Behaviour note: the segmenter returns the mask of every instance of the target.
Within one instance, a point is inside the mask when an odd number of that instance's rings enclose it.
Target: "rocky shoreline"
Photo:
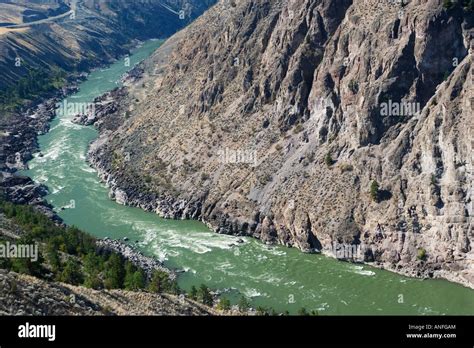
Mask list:
[[[165,267],[163,263],[157,260],[156,258],[148,257],[143,254],[135,248],[129,245],[117,240],[113,240],[109,238],[106,238],[101,240],[97,240],[96,244],[100,250],[107,250],[116,252],[122,255],[125,259],[129,261],[137,267],[144,270],[148,279],[151,280],[153,275],[153,271],[157,270],[168,273],[171,279],[176,279],[176,273],[173,271]]]
[[[97,151],[103,144],[107,142],[107,133],[103,133],[101,137],[91,144],[90,150],[88,154],[88,160],[92,168],[96,169],[99,177],[106,185],[110,189],[109,197],[118,203],[124,205],[139,208],[149,212],[153,212],[166,219],[192,219],[200,221],[204,223],[212,230],[216,233],[222,233],[222,226],[216,225],[216,222],[210,222],[202,215],[200,210],[201,204],[199,201],[193,202],[189,202],[185,200],[174,200],[171,196],[160,200],[155,196],[148,196],[145,194],[139,194],[132,188],[117,184],[119,181],[114,175],[106,170],[107,166],[107,162],[101,159]],[[395,264],[380,260],[374,260],[370,262],[365,259],[359,263],[379,269],[393,272],[406,277],[422,279],[443,279],[460,284],[469,288],[474,289],[474,283],[467,280],[457,273],[442,269],[441,264],[435,264],[429,263],[419,260],[409,267],[403,267],[399,264]],[[356,262],[352,259],[346,258],[337,258],[330,249],[323,249],[317,252],[329,257],[345,262]],[[241,230],[237,233],[226,233],[228,234],[244,236],[249,234],[244,233],[246,226],[240,226]],[[266,244],[276,244],[269,241],[260,240]],[[234,225],[232,230],[237,231],[240,227]],[[369,248],[374,245],[370,245],[360,244]],[[301,252],[316,252],[313,250],[303,251]],[[268,218],[264,217],[264,221]]]
[[[388,262],[365,262],[367,261],[355,262],[352,260],[335,257],[332,252],[326,250],[321,253],[327,257],[338,259],[337,260],[339,261],[363,264],[377,269],[389,271],[405,277],[424,280],[433,279],[443,279],[463,286],[474,290],[474,283],[468,281],[459,275],[442,269],[438,266],[430,265],[427,268],[421,260],[417,263],[415,268],[402,268]]]
[[[201,221],[216,233],[255,237],[266,244],[273,244],[278,243],[262,236],[266,235],[261,233],[262,229],[270,230],[269,234],[272,234],[272,223],[270,217],[257,214],[254,224],[250,226],[246,222],[240,225],[230,222],[224,217],[219,220],[208,219],[203,213],[202,207],[203,203],[200,198],[190,201],[183,199],[177,199],[171,196],[159,197],[154,194],[140,192],[124,179],[117,177],[108,170],[110,163],[103,157],[102,150],[108,141],[109,132],[102,127],[103,123],[112,122],[116,112],[120,107],[120,103],[115,103],[113,108],[109,108],[110,112],[103,110],[98,121],[94,124],[100,131],[99,138],[92,142],[87,157],[90,166],[96,170],[100,179],[110,190],[109,197],[120,204],[140,208],[146,211],[155,213],[163,218],[179,220],[190,219]],[[457,272],[444,269],[441,263],[434,263],[418,260],[403,267],[400,263],[393,263],[377,258],[381,246],[375,242],[361,240],[360,246],[374,252],[367,256],[360,263],[376,268],[389,271],[412,278],[425,279],[444,279],[474,289],[474,284]],[[101,108],[100,103],[107,99],[122,100],[127,90],[123,88],[108,93],[101,98],[97,98],[97,109]],[[312,252],[321,253],[329,257],[335,257],[331,249],[321,247],[321,250],[302,250],[302,252]],[[399,238],[386,232],[383,239],[389,240]],[[341,261],[354,263],[354,259],[336,258]],[[292,245],[285,245],[292,248]]]
[[[84,81],[91,72],[106,66],[105,62],[104,65],[99,65],[91,68],[89,72],[83,72],[69,77],[64,87],[54,91],[31,102],[10,116],[9,120],[0,123],[0,191],[7,201],[17,204],[31,205],[36,209],[58,223],[62,223],[62,219],[56,213],[53,208],[44,198],[48,193],[48,188],[44,185],[35,182],[27,176],[20,176],[16,172],[28,169],[28,163],[35,155],[42,156],[39,148],[38,137],[49,132],[51,122],[56,116],[57,104],[69,96],[79,91],[79,84]],[[76,122],[87,126],[95,123],[98,119],[94,119],[88,125],[86,121]],[[134,40],[131,46],[137,46],[141,41]],[[76,120],[84,116],[78,114]],[[136,71],[135,67],[132,71]]]
[[[39,152],[38,135],[46,134],[50,128],[50,122],[54,119],[57,102],[78,91],[78,83],[84,80],[88,74],[83,73],[70,80],[66,86],[45,97],[45,102],[34,102],[11,117],[13,122],[1,124],[2,138],[0,157],[0,189],[5,196],[6,200],[16,204],[23,204],[30,205],[58,223],[62,220],[57,216],[52,207],[44,198],[48,193],[47,187],[33,181],[30,177],[16,175],[18,171],[28,169],[27,163]]]
[[[413,2],[409,7],[434,26],[416,29],[406,22],[401,25],[395,4],[380,4],[380,10],[387,14],[387,25],[398,28],[395,40],[370,30],[351,19],[364,17],[367,23],[380,23],[379,14],[367,10],[365,3],[348,3],[336,10],[331,1],[314,2],[304,1],[298,6],[286,5],[276,6],[270,1],[264,1],[247,14],[217,6],[186,30],[168,58],[162,48],[146,61],[144,77],[129,87],[129,98],[120,101],[116,112],[107,117],[119,124],[117,131],[103,131],[89,151],[89,161],[110,189],[110,197],[119,203],[141,208],[170,219],[194,219],[202,221],[218,233],[255,237],[265,243],[277,243],[309,252],[333,253],[333,243],[349,246],[356,245],[368,250],[361,261],[373,266],[415,278],[444,278],[474,289],[472,234],[468,169],[470,150],[465,124],[471,114],[461,107],[466,101],[463,83],[472,71],[472,62],[465,48],[473,30],[439,6]],[[453,31],[442,40],[447,47],[456,42],[460,64],[441,72],[427,68],[436,59],[440,68],[449,60],[444,51],[431,51],[440,45],[431,40],[433,29],[445,28],[448,19]],[[386,118],[374,105],[384,106],[385,97],[400,100],[418,100],[422,106],[415,118]],[[298,40],[298,49],[282,53],[280,43],[294,44],[291,38],[279,34],[290,32],[295,39],[301,35],[294,22],[306,23],[307,19],[303,3],[315,10],[332,25],[323,25],[316,20],[308,26],[306,40]],[[236,33],[235,41],[213,44],[216,33],[224,36],[233,30],[223,18],[224,14],[251,27],[263,12],[269,14],[258,21],[260,27],[252,32],[252,40],[245,34]],[[257,153],[258,165],[224,159],[218,154],[229,149]],[[230,63],[244,52],[248,60],[262,62],[262,66],[240,62],[241,69]],[[389,58],[371,50],[375,39],[390,53]],[[424,44],[413,52],[405,46],[415,38]],[[301,10],[296,18],[283,20],[284,14],[295,8]],[[392,78],[411,74],[405,87]],[[282,66],[273,63],[273,56],[293,63]],[[121,124],[120,116],[128,110],[131,121]],[[217,30],[208,30],[207,21],[219,23]],[[351,54],[360,58],[362,52],[367,61],[352,61]],[[418,66],[406,64],[407,59],[425,63]],[[216,57],[227,64],[216,67]],[[263,41],[262,50],[254,50]],[[428,81],[419,76],[433,76]],[[342,45],[340,31],[346,39]],[[333,39],[325,37],[329,30]],[[418,38],[418,31],[427,34]],[[198,53],[211,51],[212,55]]]
[[[38,137],[49,132],[51,122],[56,116],[57,104],[69,96],[79,91],[78,85],[87,78],[88,73],[83,73],[70,79],[66,86],[45,97],[46,101],[33,103],[23,110],[19,111],[15,118],[16,122],[9,124],[1,124],[3,136],[0,151],[0,190],[4,195],[6,200],[15,204],[30,205],[60,225],[64,222],[57,214],[55,208],[43,198],[48,195],[48,187],[34,181],[29,177],[17,175],[17,171],[28,170],[28,163],[35,155],[42,156],[39,148]],[[96,242],[99,249],[114,251],[122,255],[125,259],[130,261],[136,266],[143,269],[150,280],[155,269],[168,273],[171,279],[176,279],[176,272],[167,268],[155,258],[147,257],[133,247],[119,241],[107,238]],[[113,95],[115,101],[117,96],[125,96],[125,88],[117,88],[112,91],[96,98],[94,102],[97,107],[92,118],[87,118],[87,115],[77,115],[72,122],[86,126],[93,125],[99,127],[99,121],[107,115],[116,111],[115,103],[111,103],[107,96]],[[140,68],[136,67],[122,78],[122,82],[139,78],[143,72]]]

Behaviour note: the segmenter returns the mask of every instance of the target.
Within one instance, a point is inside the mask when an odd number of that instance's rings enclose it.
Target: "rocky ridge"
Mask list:
[[[4,195],[6,199],[16,204],[29,204],[34,206],[40,211],[51,218],[60,221],[59,217],[53,212],[53,208],[42,198],[48,194],[48,189],[44,185],[36,183],[30,178],[15,174],[17,171],[27,169],[27,162],[32,159],[35,153],[39,156],[38,149],[37,135],[45,134],[49,131],[50,123],[55,116],[56,104],[68,95],[78,90],[75,81],[67,87],[55,92],[53,96],[45,101],[37,105],[33,105],[22,113],[3,119],[0,123],[2,134],[0,134],[0,192]]]

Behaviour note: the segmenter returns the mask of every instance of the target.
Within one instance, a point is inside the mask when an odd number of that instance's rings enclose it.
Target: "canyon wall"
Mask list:
[[[169,218],[190,218],[203,220],[219,233],[254,236],[268,243],[278,243],[308,251],[334,252],[334,245],[358,245],[364,250],[363,260],[391,270],[419,277],[442,277],[472,286],[474,282],[472,214],[472,170],[473,10],[467,3],[447,9],[442,1],[308,0],[283,1],[273,0],[220,1],[220,2],[161,49],[143,65],[143,75],[125,90],[129,97],[117,99],[117,110],[98,123],[103,135],[91,149],[90,158],[118,202],[141,207]]]

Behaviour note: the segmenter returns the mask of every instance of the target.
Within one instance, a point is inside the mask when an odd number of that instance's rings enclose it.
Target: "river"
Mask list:
[[[308,311],[316,310],[322,315],[340,315],[344,314],[363,315],[439,314],[454,315],[474,314],[474,291],[465,287],[439,279],[429,280],[412,279],[368,266],[341,262],[323,255],[305,254],[297,250],[278,246],[268,246],[249,238],[243,238],[244,243],[238,243],[239,238],[215,234],[202,223],[194,221],[174,221],[161,219],[155,214],[117,204],[108,198],[108,189],[100,182],[96,172],[86,163],[86,155],[89,144],[99,135],[94,128],[72,124],[70,116],[59,115],[52,121],[50,133],[39,137],[40,150],[44,157],[36,156],[29,164],[29,170],[23,173],[48,187],[50,193],[47,197],[67,224],[74,225],[99,238],[108,237],[115,239],[129,238],[144,254],[160,258],[168,267],[187,270],[179,278],[179,285],[186,290],[204,283],[214,289],[231,289],[226,295],[235,304],[242,295],[247,297],[253,306],[271,307],[280,312],[287,310],[293,314],[304,306]],[[122,59],[106,69],[94,71],[81,85],[78,93],[69,97],[67,101],[86,103],[118,86],[119,78],[140,61],[146,58],[160,45],[162,41],[148,41],[130,56],[130,67]]]

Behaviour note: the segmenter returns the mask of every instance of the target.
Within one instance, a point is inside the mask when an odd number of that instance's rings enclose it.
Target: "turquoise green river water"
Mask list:
[[[60,115],[52,121],[50,132],[38,139],[43,157],[35,157],[29,164],[30,169],[24,173],[49,188],[48,201],[53,204],[61,217],[70,225],[74,225],[99,238],[108,237],[116,239],[127,237],[145,254],[158,257],[168,266],[187,271],[179,276],[179,285],[188,291],[191,286],[203,283],[214,289],[230,289],[226,296],[236,303],[241,296],[246,296],[254,307],[259,306],[271,307],[280,312],[287,310],[295,314],[301,307],[319,311],[320,315],[365,314],[387,315],[408,314],[420,315],[427,314],[474,314],[474,291],[443,280],[420,280],[407,278],[367,266],[345,263],[320,255],[304,254],[296,250],[277,246],[271,247],[249,238],[244,238],[244,244],[236,243],[237,238],[215,234],[200,222],[163,220],[154,214],[134,208],[119,205],[108,198],[108,189],[100,182],[96,172],[87,165],[86,154],[89,145],[98,135],[94,128],[76,125],[71,122],[71,116]],[[120,78],[130,67],[125,66],[124,61],[119,61],[108,68],[91,73],[87,81],[83,82],[78,93],[69,97],[68,102],[86,103],[117,86]],[[131,55],[131,66],[147,57],[160,45],[161,41],[148,41]]]

